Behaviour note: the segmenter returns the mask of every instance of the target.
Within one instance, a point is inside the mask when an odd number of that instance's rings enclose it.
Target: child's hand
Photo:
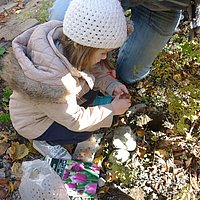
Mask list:
[[[111,104],[113,108],[113,115],[120,115],[127,111],[128,109],[131,105],[131,100],[129,99],[120,99],[120,94],[118,94],[111,103]]]
[[[129,94],[129,92],[126,87],[125,85],[120,83],[114,90],[113,93],[114,96],[121,95],[123,95],[125,92],[125,94]]]

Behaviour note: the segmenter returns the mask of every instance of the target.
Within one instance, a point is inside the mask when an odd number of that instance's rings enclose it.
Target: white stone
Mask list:
[[[121,164],[125,162],[129,159],[130,155],[130,154],[127,150],[123,149],[116,149],[118,150],[115,150],[110,154],[109,158],[109,162],[114,163]]]
[[[105,179],[101,177],[98,179],[98,185],[99,187],[103,187],[106,183]]]
[[[130,151],[131,151],[135,150],[136,146],[136,136],[137,135],[133,134],[132,129],[128,126],[121,126],[123,127],[118,127],[114,130],[113,143],[114,147],[118,149],[124,149]]]

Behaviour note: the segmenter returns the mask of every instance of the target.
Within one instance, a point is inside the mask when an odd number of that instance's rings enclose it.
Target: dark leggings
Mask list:
[[[93,132],[78,132],[72,131],[67,128],[56,122],[55,122],[39,137],[34,140],[45,141],[49,143],[49,144],[56,145],[72,144],[76,144],[80,142],[84,141],[90,138]],[[94,91],[92,90],[85,94],[84,97],[87,101],[81,105],[86,108],[91,105],[98,93],[98,91]]]
[[[56,145],[61,144],[59,145],[71,144],[75,144],[81,142],[90,138],[92,134],[92,132],[76,132],[72,131],[61,125],[56,122],[54,122],[41,136],[35,139],[36,140],[45,141],[49,143],[49,144]]]

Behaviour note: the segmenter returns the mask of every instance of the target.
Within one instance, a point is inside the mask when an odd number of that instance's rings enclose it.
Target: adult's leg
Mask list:
[[[153,62],[157,55],[162,49],[168,41],[174,32],[180,20],[180,11],[168,11],[164,12],[159,11],[159,12],[152,11],[142,6],[137,6],[132,9],[132,19],[134,23],[134,31],[128,38],[124,44],[120,49],[117,62],[117,74],[121,79],[127,83],[133,83],[145,77],[149,72]]]
[[[49,20],[58,20],[63,21],[65,13],[69,5],[71,0],[55,0],[53,4],[52,8],[49,9],[50,17],[49,15]]]

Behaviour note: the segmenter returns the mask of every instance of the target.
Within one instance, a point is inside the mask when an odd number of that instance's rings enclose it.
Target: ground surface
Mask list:
[[[105,135],[101,141],[101,147],[96,156],[96,162],[102,163],[102,171],[101,176],[104,184],[98,190],[98,199],[103,200],[126,200],[137,199],[135,200],[152,199],[168,200],[175,199],[200,199],[200,145],[199,136],[200,130],[199,126],[200,122],[199,117],[200,106],[199,79],[200,77],[199,40],[190,43],[186,41],[184,31],[178,33],[165,49],[154,63],[154,67],[151,73],[145,80],[128,87],[130,93],[132,97],[132,108],[126,115],[120,116],[114,125],[109,129],[103,129],[99,131]],[[20,200],[18,189],[22,174],[20,168],[22,162],[42,158],[32,147],[31,142],[21,137],[16,133],[7,117],[8,109],[8,102],[10,91],[4,81],[0,79],[0,99],[2,99],[0,106],[0,193],[0,199],[13,200]],[[13,38],[24,30],[37,24],[40,20],[44,20],[46,16],[46,12],[41,16],[35,15],[38,11],[42,12],[40,5],[44,6],[45,1],[37,1],[31,0],[26,3],[20,1],[12,7],[3,11],[0,15],[0,48],[7,49],[10,45]],[[110,156],[115,148],[112,143],[114,132],[117,127],[123,127],[129,125],[137,139],[137,146],[135,150],[129,152],[131,156],[125,162],[115,159],[111,159]],[[10,1],[5,1],[7,5],[14,2]],[[72,150],[69,146],[67,150]]]

